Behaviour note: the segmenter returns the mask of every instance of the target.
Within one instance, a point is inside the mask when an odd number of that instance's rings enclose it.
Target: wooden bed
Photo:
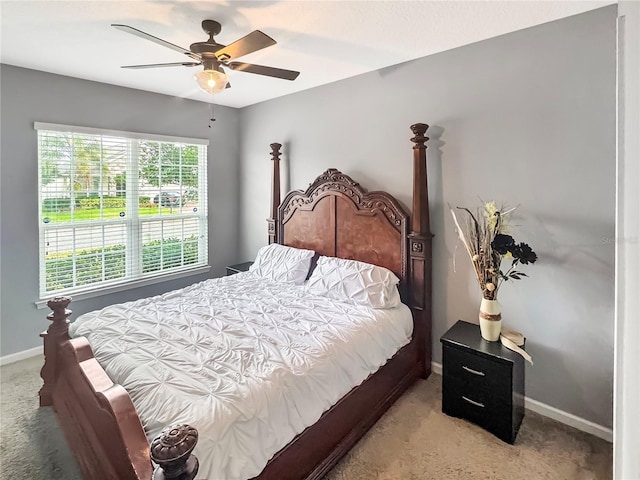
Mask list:
[[[411,126],[413,133],[413,215],[409,215],[396,199],[384,192],[367,192],[348,176],[334,169],[327,170],[304,191],[292,191],[280,202],[279,161],[281,144],[272,144],[273,175],[270,217],[268,221],[269,242],[314,250],[322,255],[353,259],[386,267],[398,275],[404,301],[411,306],[414,319],[414,333],[411,342],[359,386],[353,389],[271,459],[256,480],[321,479],[418,377],[426,378],[431,372],[431,235],[429,231],[425,134],[428,125],[416,124]],[[124,388],[113,383],[95,359],[85,337],[70,339],[68,334],[69,298],[58,297],[49,301],[51,326],[43,333],[45,362],[41,372],[44,384],[39,393],[41,406],[53,406],[60,425],[86,479],[151,479],[153,474],[150,446],[130,397]],[[164,470],[158,469],[154,478],[192,479],[188,469],[194,469],[192,456],[187,469],[183,466],[186,455],[179,465],[168,463]]]

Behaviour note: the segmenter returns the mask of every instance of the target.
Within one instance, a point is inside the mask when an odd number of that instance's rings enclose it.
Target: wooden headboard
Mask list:
[[[425,134],[429,126],[423,123],[410,126],[413,133],[413,187],[412,212],[411,216],[391,194],[379,191],[368,192],[349,176],[333,168],[329,169],[316,178],[305,191],[295,190],[290,192],[280,201],[280,176],[279,167],[281,143],[271,143],[273,167],[271,201],[271,214],[268,220],[269,241],[300,248],[311,249],[323,255],[357,260],[385,267],[396,273],[401,280],[402,289],[411,293],[410,301],[414,314],[415,331],[428,362],[431,358],[431,243],[432,235],[429,230],[429,207],[428,203]]]
[[[368,193],[356,182],[348,176],[335,169],[331,168],[319,176],[304,192],[300,190],[289,192],[279,207],[276,228],[276,235],[278,243],[300,248],[307,248],[315,251],[321,255],[352,259],[386,267],[398,275],[403,280],[407,279],[408,266],[407,241],[409,215],[394,197],[384,192],[374,192]]]

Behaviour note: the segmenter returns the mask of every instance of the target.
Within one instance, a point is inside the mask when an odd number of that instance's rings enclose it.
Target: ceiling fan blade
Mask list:
[[[228,61],[276,44],[277,42],[273,39],[259,30],[255,30],[244,37],[220,49],[215,52],[216,57],[221,61]]]
[[[231,62],[225,66],[227,66],[235,71],[242,71],[267,76],[288,80],[294,80],[299,76],[300,72],[265,66],[240,62]]]
[[[179,66],[192,67],[201,65],[201,62],[178,62],[174,63],[167,63],[155,64],[133,65],[121,66],[121,68],[136,69],[152,68],[161,67],[170,67]]]
[[[121,24],[112,24],[110,25],[120,30],[134,35],[139,37],[153,42],[189,56],[197,60],[200,60],[200,56],[184,48],[159,38],[142,31],[130,26]]]

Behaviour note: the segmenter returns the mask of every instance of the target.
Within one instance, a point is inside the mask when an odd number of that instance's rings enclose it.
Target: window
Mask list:
[[[44,299],[53,295],[92,291],[106,287],[199,268],[207,265],[207,205],[206,174],[208,141],[57,125],[35,123],[38,135],[40,234],[40,296]]]

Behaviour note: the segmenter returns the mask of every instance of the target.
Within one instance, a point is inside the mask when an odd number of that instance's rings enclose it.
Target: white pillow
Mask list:
[[[397,286],[399,280],[394,273],[386,268],[352,260],[321,256],[318,260],[316,267],[310,277],[307,286],[308,292],[328,297],[339,301],[381,309],[397,307],[401,302]]]
[[[299,249],[274,243],[263,247],[258,252],[256,258],[249,271],[262,277],[268,278],[275,281],[287,283],[302,284],[306,279],[310,267],[311,261],[315,254],[314,250]]]

